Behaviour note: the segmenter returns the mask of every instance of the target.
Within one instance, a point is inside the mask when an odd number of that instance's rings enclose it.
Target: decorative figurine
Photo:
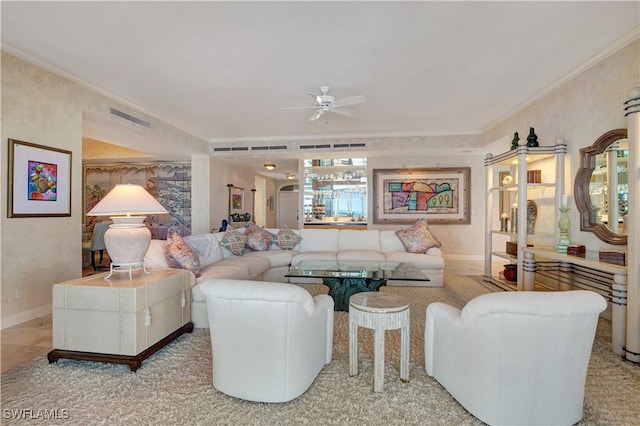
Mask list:
[[[518,132],[514,132],[514,137],[511,143],[511,150],[517,149],[519,145],[519,137]]]
[[[501,227],[500,231],[503,232],[508,232],[509,230],[508,225],[508,221],[509,221],[507,213],[502,213],[501,216]]]
[[[527,234],[531,235],[534,234],[538,208],[534,200],[527,200]]]
[[[570,220],[568,215],[569,207],[563,206],[558,209],[561,213],[560,218],[558,222],[558,226],[560,233],[557,246],[556,247],[556,252],[563,253],[567,253],[570,243],[569,230],[571,225]]]
[[[538,139],[537,135],[536,135],[533,127],[531,127],[530,130],[529,134],[527,138],[527,146],[530,147],[538,147],[539,145],[537,139]]]

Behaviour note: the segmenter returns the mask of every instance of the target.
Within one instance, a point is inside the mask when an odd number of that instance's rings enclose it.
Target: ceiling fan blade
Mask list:
[[[366,102],[366,98],[365,97],[361,95],[356,95],[358,96],[354,96],[337,100],[334,102],[334,106],[339,107],[349,105],[357,104]]]
[[[321,100],[320,94],[319,96],[318,94],[311,92],[309,92],[306,94],[314,98],[314,101],[317,103],[315,104],[320,104]]]
[[[319,107],[316,105],[313,106],[307,106],[289,107],[283,107],[282,109],[286,110],[301,109],[308,109],[312,108],[315,109]]]
[[[324,109],[318,109],[309,119],[309,121],[315,121],[319,119],[322,115],[324,113]]]
[[[339,108],[337,107],[333,109],[332,108],[331,112],[341,115],[350,117],[354,117],[358,115],[360,113],[356,110],[347,108]]]

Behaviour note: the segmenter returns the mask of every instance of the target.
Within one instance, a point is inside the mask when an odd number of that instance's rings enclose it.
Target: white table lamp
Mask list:
[[[106,232],[104,236],[105,245],[111,261],[110,273],[106,278],[110,277],[114,270],[128,270],[130,279],[133,267],[140,266],[146,271],[144,267],[144,257],[151,242],[151,232],[143,223],[147,214],[165,214],[169,212],[140,185],[128,184],[118,184],[86,214],[90,216],[109,216],[113,223]]]

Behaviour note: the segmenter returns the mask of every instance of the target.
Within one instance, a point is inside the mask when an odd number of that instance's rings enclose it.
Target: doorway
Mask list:
[[[299,229],[299,202],[298,191],[299,193],[298,185],[286,185],[279,189],[278,194],[277,213],[278,211],[277,227],[281,228],[286,225],[290,229]]]

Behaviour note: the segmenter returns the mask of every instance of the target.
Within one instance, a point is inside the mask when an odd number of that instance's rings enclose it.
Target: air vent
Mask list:
[[[287,145],[278,145],[276,146],[257,146],[251,147],[252,152],[253,151],[257,151],[276,150],[285,150],[289,149]]]
[[[314,145],[301,145],[298,147],[302,150],[303,149],[330,149],[332,145],[328,144],[316,144]]]
[[[150,128],[150,122],[148,122],[138,118],[131,115],[118,110],[114,108],[110,108],[110,112],[111,114],[119,117],[134,123],[145,127]]]
[[[249,151],[249,147],[233,147],[232,146],[231,151]]]
[[[366,144],[364,143],[343,143],[339,144],[335,144],[333,145],[334,149],[348,148],[352,149],[357,148],[362,148],[360,149],[366,148]]]
[[[215,152],[227,152],[231,151],[231,148],[229,147],[214,147],[213,150]]]

